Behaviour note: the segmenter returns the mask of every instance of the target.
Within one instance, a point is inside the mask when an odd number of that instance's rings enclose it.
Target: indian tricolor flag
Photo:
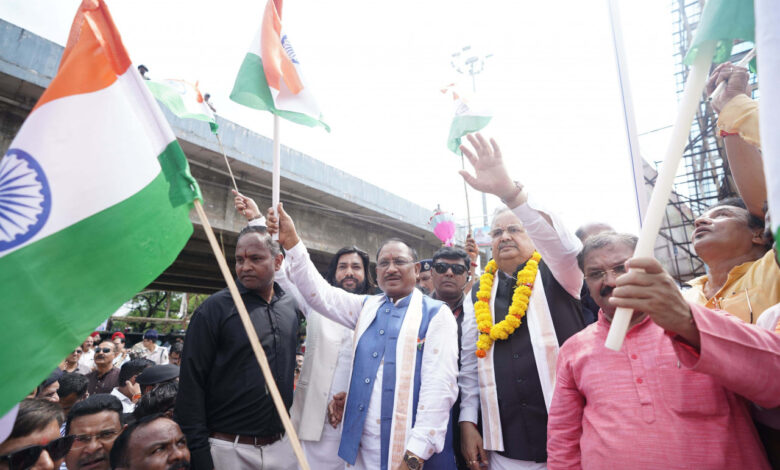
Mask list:
[[[268,0],[265,9],[261,26],[257,32],[242,63],[230,97],[235,102],[255,109],[266,110],[281,117],[297,123],[313,127],[321,126],[330,131],[329,126],[324,122],[319,108],[303,77],[300,64],[288,36],[284,32],[281,21],[282,0]]]
[[[449,84],[441,90],[442,93],[451,95],[455,106],[455,113],[451,125],[447,143],[448,148],[453,152],[459,155],[461,154],[460,147],[462,137],[470,133],[476,132],[484,128],[490,121],[492,117],[491,113],[487,108],[471,102],[457,91],[454,84]]]
[[[188,212],[194,199],[202,197],[191,175],[184,155],[159,108],[131,62],[103,0],[84,0],[78,11],[57,74],[28,117],[0,163],[0,294],[3,324],[0,333],[0,415],[6,412],[45,378],[98,325],[155,278],[174,261],[193,231]]]
[[[218,129],[214,113],[206,102],[198,87],[198,82],[192,83],[183,80],[173,79],[160,80],[162,81],[150,80],[146,80],[145,82],[155,98],[163,104],[174,114],[179,118],[201,120],[209,123],[211,131],[216,133]]]

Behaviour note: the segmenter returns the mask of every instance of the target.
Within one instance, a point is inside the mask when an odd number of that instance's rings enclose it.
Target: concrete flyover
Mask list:
[[[373,262],[380,241],[390,237],[398,237],[409,241],[422,256],[429,256],[441,245],[428,224],[429,210],[283,145],[281,152],[281,197],[319,268],[323,271],[332,255],[342,246],[355,245],[369,252]],[[4,154],[25,118],[56,73],[63,47],[0,19],[0,150]],[[216,140],[205,122],[179,119],[164,111],[188,158],[193,174],[199,182],[205,199],[205,209],[232,266],[237,234],[245,224],[243,218],[233,209],[230,178]],[[243,193],[255,199],[261,208],[270,206],[272,140],[218,117],[221,138],[239,187]],[[194,234],[175,262],[148,287],[154,289],[199,293],[213,292],[225,286],[200,224],[192,211]]]

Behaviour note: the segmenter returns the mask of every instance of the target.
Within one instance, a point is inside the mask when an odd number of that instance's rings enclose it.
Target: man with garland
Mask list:
[[[581,248],[581,242],[566,230],[555,215],[541,210],[520,183],[511,181],[503,164],[501,153],[495,141],[488,142],[479,134],[467,136],[475,151],[464,146],[460,148],[475,168],[476,178],[461,170],[464,179],[475,189],[496,195],[508,206],[494,216],[491,233],[494,259],[489,262],[483,274],[465,303],[461,358],[462,366],[459,379],[461,394],[460,430],[464,457],[472,470],[488,465],[492,469],[545,469],[547,413],[552,399],[558,350],[565,340],[584,327],[579,298],[583,277],[577,263],[577,255]],[[476,427],[481,408],[483,439]]]

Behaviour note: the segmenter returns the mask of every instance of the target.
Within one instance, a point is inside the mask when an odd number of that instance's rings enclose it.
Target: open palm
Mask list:
[[[478,191],[494,194],[503,199],[507,198],[514,194],[517,188],[510,178],[504,165],[500,149],[495,140],[491,138],[489,143],[480,133],[467,135],[467,138],[474,150],[465,145],[461,145],[460,149],[469,161],[473,168],[476,176],[472,176],[466,169],[459,172],[468,184]]]

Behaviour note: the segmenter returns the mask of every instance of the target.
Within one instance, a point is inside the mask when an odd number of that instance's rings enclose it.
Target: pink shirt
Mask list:
[[[549,413],[548,428],[548,469],[640,470],[672,469],[770,469],[750,416],[748,399],[768,408],[780,406],[780,336],[745,323],[725,313],[712,311],[697,305],[690,305],[701,337],[700,354],[685,343],[669,337],[664,330],[647,318],[629,330],[621,352],[614,352],[603,347],[610,326],[600,311],[598,321],[569,339],[561,348],[557,364],[557,381]]]

